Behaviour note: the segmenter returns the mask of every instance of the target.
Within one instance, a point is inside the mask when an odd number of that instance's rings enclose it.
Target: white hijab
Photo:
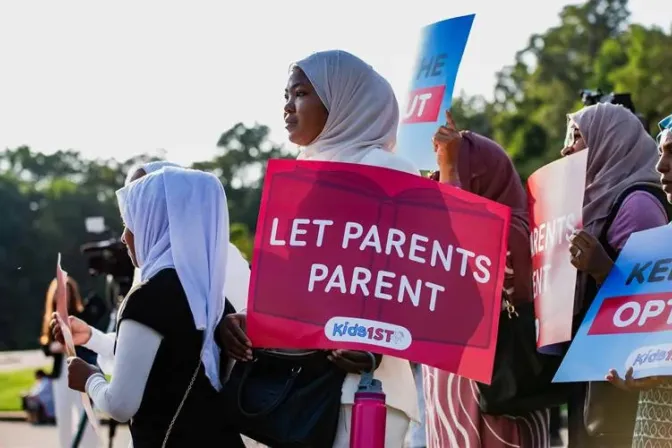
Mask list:
[[[125,181],[125,186],[131,183],[131,179],[134,177],[139,170],[143,170],[145,174],[149,174],[167,166],[180,167],[180,166],[174,163],[166,161],[156,161],[144,163],[136,164],[131,167],[128,172]],[[134,287],[141,283],[141,271],[138,267],[134,271],[132,286]]]
[[[247,306],[248,292],[251,274],[248,262],[236,246],[229,242],[228,251],[228,258],[226,266],[226,278],[230,279],[225,284],[225,296],[238,312],[245,310]],[[182,168],[180,165],[166,161],[155,161],[147,163],[136,165],[129,170],[126,180],[125,185],[128,185],[133,177],[140,168],[148,175],[165,167],[173,167]],[[142,275],[140,269],[136,269],[134,273],[133,286],[140,284]]]
[[[125,182],[125,185],[128,185],[131,181],[132,177],[141,169],[147,174],[157,171],[162,168],[169,166],[176,167],[182,167],[179,165],[171,162],[165,161],[154,161],[152,162],[143,163],[135,165],[129,169]]]
[[[222,295],[225,283],[229,231],[227,202],[223,186],[216,176],[201,171],[171,167],[165,167],[129,184],[116,192],[120,211],[125,224],[134,235],[136,256],[141,269],[142,282],[146,282],[162,269],[174,267],[186,294],[196,328],[204,331],[204,341],[201,357],[206,374],[215,389],[220,390],[219,367],[219,349],[214,340],[214,332],[224,310]]]
[[[392,155],[396,145],[396,137],[399,120],[399,106],[391,85],[369,65],[352,54],[339,50],[333,50],[315,53],[295,64],[305,73],[328,112],[328,119],[322,132],[315,140],[303,149],[297,159],[362,163],[416,172],[417,170],[404,160]]]

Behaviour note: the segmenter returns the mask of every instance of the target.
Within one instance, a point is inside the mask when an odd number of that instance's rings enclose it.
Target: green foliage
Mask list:
[[[471,98],[460,97],[457,103],[463,109],[461,113],[468,117],[485,115],[486,124],[481,117],[476,124],[471,118],[457,125],[469,129],[471,125],[475,131],[492,130],[492,137],[507,149],[524,179],[539,167],[559,157],[566,129],[566,115],[582,107],[579,94],[580,89],[601,89],[606,93],[613,91],[631,93],[638,112],[650,121],[650,132],[655,132],[654,125],[659,119],[672,112],[672,88],[666,80],[667,74],[672,72],[672,35],[662,30],[629,23],[628,0],[589,0],[582,4],[565,6],[560,15],[561,23],[543,33],[531,36],[526,47],[517,53],[515,61],[498,73],[493,102],[485,105],[479,98],[478,107],[473,107]]]
[[[233,223],[230,227],[230,240],[242,253],[247,260],[251,262],[252,258],[254,240],[247,226],[241,223]]]
[[[55,273],[56,253],[62,252],[64,268],[80,283],[83,295],[101,288],[101,279],[89,277],[85,258],[80,251],[81,244],[103,238],[87,233],[84,220],[90,216],[103,216],[112,235],[120,236],[122,225],[116,203],[115,191],[122,186],[128,170],[137,163],[152,160],[144,155],[121,163],[114,160],[86,160],[76,151],[58,151],[49,155],[34,152],[25,146],[0,153],[0,202],[4,215],[0,223],[0,278],[4,279],[0,284],[0,350],[13,350],[37,348],[46,290]],[[260,200],[264,169],[269,158],[288,157],[281,147],[268,142],[269,129],[264,126],[247,127],[240,123],[222,134],[218,142],[219,152],[212,160],[193,164],[194,168],[210,171],[218,175],[224,184],[229,202],[231,239],[249,260],[252,255],[253,237]]]
[[[272,158],[285,158],[290,156],[281,147],[273,144],[268,140],[269,128],[264,126],[247,127],[240,123],[222,134],[217,144],[221,151],[213,160],[195,163],[192,167],[212,172],[219,176],[225,188],[229,205],[230,221],[234,223],[242,223],[253,232],[256,228],[256,224],[261,195],[261,187],[263,183],[263,175],[268,160]]]

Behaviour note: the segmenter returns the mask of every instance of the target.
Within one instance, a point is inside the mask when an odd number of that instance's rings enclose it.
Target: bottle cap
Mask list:
[[[373,378],[373,372],[366,372],[361,375],[360,381],[358,387],[358,392],[377,393],[382,393],[382,383],[380,380]]]
[[[374,378],[374,372],[376,367],[376,363],[375,356],[370,352],[366,352],[370,357],[372,361],[372,367],[371,371],[361,373],[360,380],[358,387],[358,392],[382,393],[382,382]]]

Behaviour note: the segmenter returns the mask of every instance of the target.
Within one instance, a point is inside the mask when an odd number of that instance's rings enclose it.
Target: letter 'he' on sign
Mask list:
[[[410,92],[409,98],[403,115],[402,122],[406,124],[411,123],[415,123],[436,122],[440,111],[446,85],[436,86],[416,89]]]

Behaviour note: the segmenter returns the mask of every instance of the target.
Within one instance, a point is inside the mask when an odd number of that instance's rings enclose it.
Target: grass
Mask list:
[[[30,368],[16,371],[6,372],[0,372],[0,412],[9,411],[21,411],[21,394],[29,391],[35,381],[35,368]]]
[[[36,368],[31,368],[8,372],[0,372],[0,412],[8,412],[21,411],[21,395],[31,389],[35,382],[35,372]],[[109,382],[111,376],[106,376]]]

